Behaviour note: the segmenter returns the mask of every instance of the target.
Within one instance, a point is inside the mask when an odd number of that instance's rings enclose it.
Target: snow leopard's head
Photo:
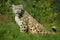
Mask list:
[[[18,18],[22,17],[23,13],[24,15],[23,5],[21,4],[19,5],[12,5],[13,13],[15,13],[15,17],[16,16],[20,17]]]

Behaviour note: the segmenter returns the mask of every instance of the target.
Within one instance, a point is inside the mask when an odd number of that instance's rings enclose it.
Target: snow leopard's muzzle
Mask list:
[[[22,11],[20,12],[15,13],[19,15],[18,17],[21,18],[23,16],[24,12],[24,10],[20,10]]]

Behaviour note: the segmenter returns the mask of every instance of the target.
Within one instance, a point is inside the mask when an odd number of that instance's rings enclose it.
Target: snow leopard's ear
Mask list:
[[[23,8],[23,4],[20,4],[19,6],[22,10]]]
[[[14,11],[15,6],[16,5],[12,4],[12,8]]]
[[[14,8],[14,6],[16,5],[12,4],[12,9],[13,13],[15,13]]]
[[[12,8],[13,7],[16,5],[12,4]]]
[[[12,9],[14,13],[14,6],[16,5],[12,4]]]
[[[24,7],[22,6],[24,5],[20,4],[21,7]]]

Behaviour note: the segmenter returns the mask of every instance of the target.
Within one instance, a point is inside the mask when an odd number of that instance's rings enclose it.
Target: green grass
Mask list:
[[[59,37],[60,33],[59,35],[60,31],[59,33],[60,29],[59,28],[60,25],[58,25],[57,32],[55,35],[49,34],[43,35],[39,34],[35,34],[25,33],[20,33],[19,28],[19,27],[16,23],[10,22],[12,23],[0,23],[0,40],[60,40],[60,35]],[[47,28],[47,27],[46,26],[46,28]]]
[[[17,0],[19,1],[15,0],[5,0],[5,2],[1,0],[0,5],[0,10],[1,8],[0,15],[0,40],[60,40],[60,22],[59,21],[60,17],[59,19],[60,15],[59,17],[60,13],[58,10],[56,14],[56,8],[55,10],[56,4],[53,2],[55,1],[49,0],[39,0],[41,1],[39,2],[36,1],[40,1],[38,0],[35,1],[37,2],[34,2],[34,0]],[[44,35],[38,34],[22,33],[20,33],[19,28],[19,27],[14,21],[14,16],[12,12],[12,8],[11,5],[14,4],[20,4],[20,1],[23,5],[25,10],[31,14],[29,15],[32,15],[36,20],[44,25],[44,26],[48,31],[52,31],[51,28],[52,27],[51,24],[48,23],[52,23],[51,22],[55,24],[52,25],[55,25],[57,29],[57,33],[55,35],[49,34]],[[35,5],[35,8],[33,8],[33,5]],[[56,19],[56,23],[55,21],[54,19]],[[3,5],[4,3],[4,7]],[[53,3],[53,4],[52,5],[52,3]],[[58,5],[57,6],[58,8]],[[2,13],[2,14],[1,15],[1,13]],[[59,22],[59,23],[58,24],[58,22]],[[44,23],[45,24],[43,24],[43,23]],[[55,22],[55,23],[54,23],[54,22]]]

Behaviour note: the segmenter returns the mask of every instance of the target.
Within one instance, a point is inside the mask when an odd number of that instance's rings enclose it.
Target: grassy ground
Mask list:
[[[12,22],[10,23],[0,23],[0,40],[60,40],[60,35],[59,37],[60,33],[60,26],[59,28],[60,25],[56,25],[57,27],[57,33],[55,35],[49,34],[44,35],[38,34],[40,35],[36,34],[24,33],[20,33],[19,31],[19,27],[16,23]],[[50,28],[48,29],[49,26],[47,25],[45,25],[45,29],[46,27],[49,31],[49,29],[52,30]],[[47,26],[48,26],[48,27],[47,28]]]
[[[17,0],[12,0],[12,2],[9,0],[8,1],[6,0],[5,2],[3,1],[0,3],[1,5],[0,6],[1,11],[0,12],[2,12],[3,14],[0,13],[0,40],[60,40],[60,22],[59,22],[60,20],[58,21],[59,23],[56,22],[56,23],[54,24],[56,26],[57,30],[56,34],[55,35],[52,35],[52,34],[46,34],[46,35],[42,35],[40,34],[38,35],[38,34],[30,34],[30,33],[20,33],[20,31],[19,31],[19,26],[14,22],[14,17],[13,17],[14,15],[12,15],[12,12],[10,7],[11,7],[11,3],[13,3],[14,4],[14,1],[15,3],[19,3],[20,4],[20,1],[22,1],[24,6],[24,9],[27,10],[28,12],[31,13],[31,14],[37,21],[41,23],[45,23],[43,24],[46,29],[50,31],[53,31],[51,30],[51,24],[48,24],[51,20],[55,22],[53,19],[57,16],[57,20],[60,17],[60,13],[59,14],[58,13],[54,13],[55,12],[55,6],[54,6],[55,4],[53,4],[54,1],[51,0],[41,0],[41,2],[33,2],[33,0],[29,0],[28,2],[27,0],[19,0],[18,2]],[[35,8],[33,8],[33,5],[35,5]],[[3,6],[3,2],[5,6]],[[55,14],[55,16],[53,16],[53,14]],[[56,15],[56,14],[58,14],[59,16]],[[39,0],[36,0],[36,1],[39,1]],[[51,13],[52,13],[52,16]],[[57,5],[58,6],[58,5]],[[59,9],[59,8],[58,8]],[[9,10],[10,9],[10,10]],[[48,19],[48,20],[47,19]],[[47,21],[46,20],[47,20]],[[50,21],[49,20],[50,20]],[[8,22],[9,21],[9,22]],[[47,23],[46,23],[47,22]]]

